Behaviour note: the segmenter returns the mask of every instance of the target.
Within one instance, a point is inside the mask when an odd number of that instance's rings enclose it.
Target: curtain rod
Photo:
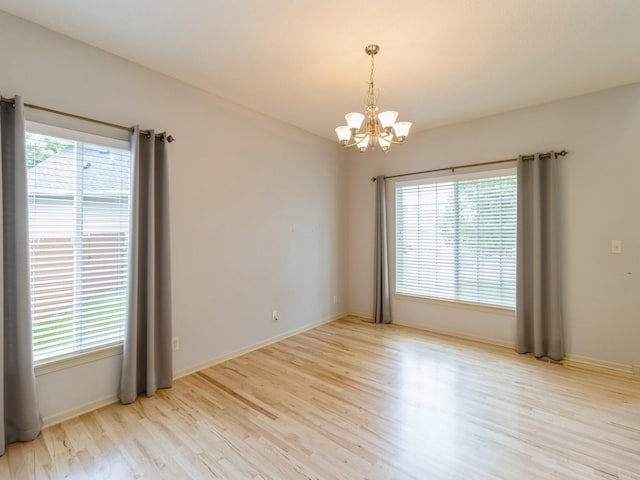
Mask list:
[[[132,131],[132,127],[129,127],[100,120],[74,114],[53,109],[32,104],[24,103],[25,107],[33,109],[77,119],[122,130]],[[15,103],[14,99],[2,97],[0,97],[0,101],[7,103],[13,104]],[[170,135],[166,137],[168,143],[175,141],[175,138]],[[141,134],[149,135],[151,133],[147,130],[140,130]],[[156,134],[155,138],[162,138],[163,134]]]
[[[401,177],[422,174],[438,172],[451,170],[453,172],[457,169],[483,166],[499,164],[513,162],[517,161],[517,157],[508,159],[484,162],[471,164],[461,165],[443,168],[407,173],[392,175],[382,177],[385,179]],[[560,152],[555,152],[555,157],[563,157],[570,153],[565,150],[561,150]],[[540,158],[550,158],[553,152],[548,152],[540,154]],[[534,160],[534,155],[525,155],[522,160]],[[371,177],[372,182],[376,182],[376,177]]]

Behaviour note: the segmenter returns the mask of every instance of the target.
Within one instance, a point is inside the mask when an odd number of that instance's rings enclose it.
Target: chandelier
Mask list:
[[[345,147],[357,146],[360,152],[374,149],[376,145],[386,154],[392,144],[404,143],[408,135],[412,123],[406,121],[396,122],[398,111],[386,111],[378,113],[377,99],[374,90],[374,57],[381,48],[377,45],[369,45],[365,47],[365,51],[371,58],[371,68],[369,84],[366,100],[366,122],[362,133],[360,130],[365,119],[365,115],[357,112],[352,112],[345,115],[347,125],[340,126],[335,129],[340,143]]]

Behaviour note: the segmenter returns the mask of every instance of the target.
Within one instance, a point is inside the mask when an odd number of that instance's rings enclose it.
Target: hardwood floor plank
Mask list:
[[[33,442],[10,445],[0,461],[0,479],[109,479],[420,479],[640,479],[640,382],[631,377],[582,370],[544,362],[500,348],[393,325],[374,325],[347,317],[177,380],[173,388],[126,406],[112,405],[47,429]]]

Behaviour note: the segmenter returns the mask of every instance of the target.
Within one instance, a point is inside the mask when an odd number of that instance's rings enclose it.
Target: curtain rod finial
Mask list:
[[[563,150],[559,152],[558,151],[556,155],[562,157],[566,156],[569,152],[565,150]]]
[[[172,136],[170,134],[167,138],[167,142],[170,143],[174,142],[175,140],[176,139]]]
[[[377,178],[376,180],[376,177],[372,177],[371,180],[372,182],[376,182]]]

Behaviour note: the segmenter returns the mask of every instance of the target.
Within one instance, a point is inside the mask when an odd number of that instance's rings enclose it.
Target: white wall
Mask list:
[[[560,161],[562,216],[562,299],[566,329],[567,350],[571,354],[630,365],[640,365],[640,225],[637,212],[640,206],[640,83],[411,135],[406,145],[393,147],[389,154],[352,154],[349,159],[349,311],[372,314],[372,272],[375,190],[370,178],[379,174],[388,175],[448,166],[510,158],[519,154],[567,149],[571,154]],[[394,297],[392,308],[394,319],[433,329],[450,331],[510,343],[515,341],[514,317],[403,300]],[[610,254],[611,239],[623,240],[623,254]],[[387,198],[392,209],[394,184],[388,179]],[[392,211],[388,223],[391,238],[394,234]]]
[[[142,128],[165,129],[178,140],[169,146],[170,162],[173,321],[175,335],[180,337],[180,350],[174,354],[174,371],[181,371],[282,334],[329,318],[347,310],[346,210],[346,158],[341,148],[335,144],[207,94],[199,90],[106,53],[0,12],[0,54],[4,62],[0,74],[0,88],[4,97],[20,94],[27,102],[125,125],[139,123]],[[46,417],[116,394],[121,357],[117,356],[37,377],[37,384],[42,414]],[[279,311],[280,321],[271,322],[271,310]]]

